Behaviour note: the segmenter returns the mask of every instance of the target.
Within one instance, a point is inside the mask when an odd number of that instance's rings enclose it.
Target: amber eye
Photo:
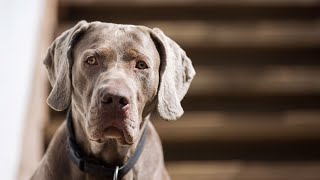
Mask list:
[[[135,67],[139,69],[144,69],[148,68],[147,64],[143,61],[139,61],[137,62]]]
[[[89,57],[86,59],[86,63],[90,65],[97,65],[98,64],[96,58],[94,57]]]

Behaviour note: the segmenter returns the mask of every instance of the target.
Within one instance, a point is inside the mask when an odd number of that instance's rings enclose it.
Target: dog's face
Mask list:
[[[142,125],[142,119],[151,112],[155,104],[155,98],[159,82],[159,75],[160,57],[155,45],[148,33],[135,26],[128,26],[103,24],[98,26],[93,26],[82,35],[74,46],[73,50],[72,83],[73,90],[72,95],[72,100],[83,113],[84,125],[87,134],[91,141],[104,142],[110,138],[115,138],[123,143],[132,144],[138,136],[140,128]]]
[[[97,22],[89,23],[81,20],[77,25],[60,35],[50,47],[44,61],[48,71],[49,80],[53,88],[47,100],[48,104],[54,109],[60,111],[68,108],[71,103],[73,113],[80,122],[89,140],[99,143],[103,143],[110,139],[115,139],[122,144],[133,144],[138,137],[143,126],[143,121],[156,107],[160,116],[167,120],[175,120],[184,113],[180,103],[186,93],[195,74],[191,61],[180,47],[158,29],[151,29],[142,26],[124,25]]]

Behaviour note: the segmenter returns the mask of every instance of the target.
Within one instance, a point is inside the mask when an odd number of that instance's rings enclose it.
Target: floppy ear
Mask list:
[[[161,118],[167,120],[175,120],[182,116],[184,112],[180,102],[186,94],[188,90],[192,80],[195,75],[195,71],[192,65],[191,61],[187,56],[184,50],[176,43],[168,37],[158,28],[154,28],[151,33],[151,37],[152,37],[156,45],[159,52],[161,61],[160,74],[160,81],[158,91],[158,100],[157,109]]]
[[[69,105],[71,101],[71,70],[73,62],[72,57],[72,49],[76,41],[80,35],[88,29],[89,25],[86,21],[81,21],[72,28],[66,31],[59,36],[55,40],[49,48],[45,57],[44,62],[48,72],[48,77],[50,82],[52,86],[52,90],[47,99],[47,104],[55,110],[60,111],[65,110]]]

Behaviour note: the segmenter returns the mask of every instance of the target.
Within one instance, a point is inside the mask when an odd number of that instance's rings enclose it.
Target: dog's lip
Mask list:
[[[122,123],[119,123],[119,121],[115,121],[112,123],[112,127],[114,127],[121,131],[123,136],[122,136],[128,145],[129,144],[133,144],[133,137],[130,136],[128,132],[125,131],[127,130],[124,130],[126,127],[127,126]]]
[[[89,137],[90,141],[93,141],[99,143],[105,143],[108,138],[112,138],[121,140],[121,139],[125,140],[128,144],[132,144],[130,143],[130,139],[132,138],[128,137],[127,133],[123,130],[119,124],[113,124],[111,125],[106,127],[102,130],[101,128],[100,132],[93,136],[91,136]]]
[[[132,137],[126,133],[124,133],[124,137],[127,144],[131,144],[130,145],[134,143],[134,141]]]
[[[104,136],[113,137],[118,138],[116,137],[121,137],[123,135],[123,131],[117,127],[115,126],[112,126],[108,127],[103,130]]]
[[[92,139],[94,138],[89,137],[90,141],[93,141],[99,143],[103,143],[102,139],[101,138],[97,139]]]
[[[122,129],[124,128],[120,128],[118,125],[114,125],[114,126],[107,127],[104,131],[105,137],[110,137],[118,139],[123,139],[128,144],[133,144],[133,138],[127,133],[129,132],[124,132],[126,131]]]

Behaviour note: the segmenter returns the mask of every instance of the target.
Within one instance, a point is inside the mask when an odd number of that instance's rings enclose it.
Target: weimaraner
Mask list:
[[[158,28],[152,29],[142,26],[113,24],[109,23],[80,21],[77,25],[66,31],[56,39],[50,47],[44,60],[48,73],[49,80],[53,88],[47,100],[48,105],[55,110],[60,111],[68,109],[67,121],[62,124],[55,134],[38,168],[31,179],[41,180],[88,179],[159,180],[170,179],[165,166],[160,138],[150,120],[151,114],[155,108],[162,119],[170,121],[179,118],[184,112],[180,103],[186,93],[195,74],[191,61],[186,54],[174,41],[169,38]]]

